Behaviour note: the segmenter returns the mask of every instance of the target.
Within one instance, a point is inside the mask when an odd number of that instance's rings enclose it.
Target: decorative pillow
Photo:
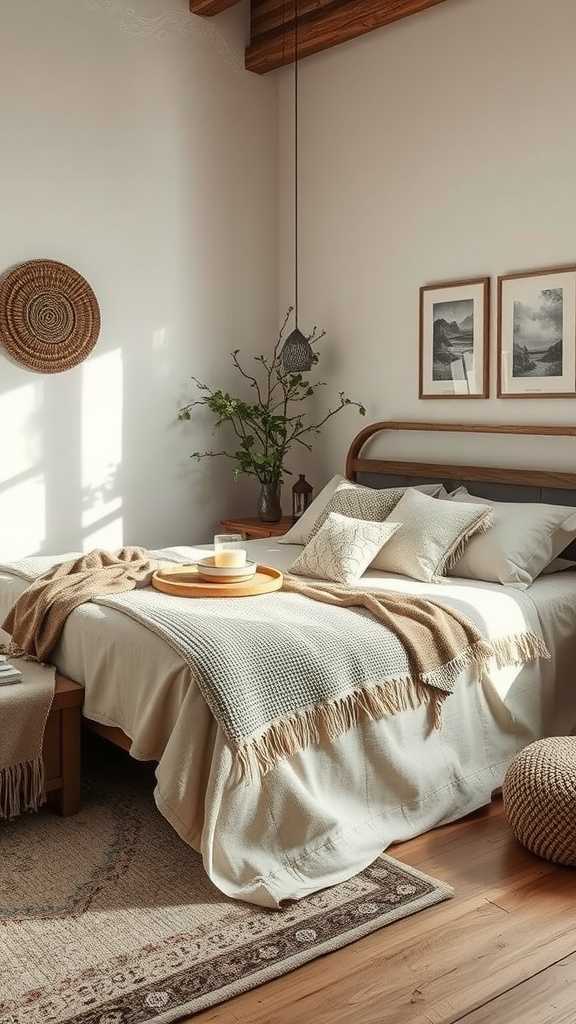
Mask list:
[[[576,508],[538,503],[501,502],[470,495],[464,487],[448,497],[452,503],[464,506],[479,502],[493,511],[493,527],[486,536],[475,538],[460,558],[450,569],[449,575],[495,582],[525,590],[564,550],[576,537]]]
[[[310,534],[310,539],[315,536],[329,514],[333,512],[353,518],[365,520],[382,522],[389,516],[407,490],[405,486],[380,490],[355,484],[345,481],[337,487],[325,508],[320,514]],[[438,485],[423,485],[426,489],[425,493],[444,492],[443,484]]]
[[[473,536],[488,529],[492,518],[492,511],[485,504],[461,504],[431,497],[413,489],[408,489],[387,520],[401,525],[402,529],[377,556],[371,567],[428,582],[439,580],[461,555]]]
[[[319,529],[331,511],[355,518],[377,521],[383,521],[396,505],[408,488],[405,486],[380,490],[357,484],[337,474],[324,488],[306,511],[289,531],[279,539],[279,543],[294,544],[306,544]],[[447,494],[441,483],[421,485],[415,489],[434,496]],[[354,496],[344,498],[344,492],[354,492]],[[380,504],[374,500],[374,495],[380,495]],[[332,506],[332,499],[338,495],[338,501]],[[376,514],[379,508],[383,509],[382,514]]]
[[[278,543],[291,544],[300,544],[304,545],[308,542],[312,530],[318,518],[325,508],[335,491],[340,485],[350,483],[341,475],[337,474],[330,480],[288,532],[278,539]]]
[[[378,523],[355,519],[335,513],[330,513],[323,525],[314,537],[309,542],[291,567],[291,572],[301,575],[330,580],[347,584],[359,578],[365,571],[377,553],[400,528],[400,524],[387,522]]]

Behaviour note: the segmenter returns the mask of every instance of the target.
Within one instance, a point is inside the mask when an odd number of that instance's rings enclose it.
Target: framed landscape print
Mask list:
[[[576,397],[576,266],[499,277],[498,344],[498,398],[552,397]]]
[[[489,385],[490,278],[481,278],[472,280],[427,286],[420,289],[420,342],[419,397],[423,399],[434,398],[487,398]]]

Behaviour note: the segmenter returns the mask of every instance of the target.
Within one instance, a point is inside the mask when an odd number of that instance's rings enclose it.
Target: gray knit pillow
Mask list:
[[[347,584],[361,577],[374,558],[400,527],[399,524],[387,522],[371,522],[356,519],[336,513],[330,513],[323,525],[309,542],[291,567],[291,572],[300,575],[329,580]]]
[[[309,540],[313,538],[325,522],[329,514],[336,513],[356,519],[379,522],[384,521],[396,507],[408,488],[404,486],[384,489],[375,489],[361,485],[356,485],[344,480],[338,487],[319,516],[311,532]],[[418,489],[433,496],[445,493],[442,484],[436,485],[425,485]]]

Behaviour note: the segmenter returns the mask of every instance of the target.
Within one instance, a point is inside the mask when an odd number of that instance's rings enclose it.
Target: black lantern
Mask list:
[[[293,373],[306,372],[312,369],[314,358],[314,354],[311,346],[308,340],[302,333],[297,326],[291,333],[284,344],[282,351],[282,360],[285,371]]]
[[[299,478],[292,488],[292,513],[294,521],[300,518],[310,505],[312,500],[313,490],[312,486],[307,482],[304,474],[299,474]]]

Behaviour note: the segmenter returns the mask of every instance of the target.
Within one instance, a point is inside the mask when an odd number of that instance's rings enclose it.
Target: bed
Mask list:
[[[139,759],[157,761],[156,805],[185,842],[201,852],[205,869],[217,887],[232,897],[272,907],[352,877],[388,846],[465,815],[488,803],[501,784],[507,764],[515,752],[539,736],[572,732],[576,727],[572,666],[576,652],[576,570],[540,577],[527,592],[470,580],[451,579],[437,585],[371,571],[364,577],[368,587],[441,598],[489,630],[504,621],[542,634],[553,658],[492,672],[479,679],[477,669],[465,669],[453,696],[446,702],[441,730],[431,731],[425,707],[376,721],[363,721],[336,741],[309,748],[280,763],[255,786],[239,782],[233,768],[231,751],[210,713],[189,669],[160,638],[115,609],[87,603],[71,615],[53,660],[60,674],[85,685],[84,715],[88,723]],[[442,480],[449,484],[472,482],[493,497],[502,492],[519,500],[576,504],[576,474],[437,465],[365,458],[362,450],[371,437],[389,429],[468,430],[576,435],[576,428],[461,428],[452,424],[374,424],[359,435],[348,452],[347,477],[376,487]],[[247,542],[251,557],[284,570],[291,565],[299,549],[271,539]],[[0,573],[0,613],[3,617],[26,584],[15,575]],[[192,561],[201,548],[173,548],[173,557]]]

